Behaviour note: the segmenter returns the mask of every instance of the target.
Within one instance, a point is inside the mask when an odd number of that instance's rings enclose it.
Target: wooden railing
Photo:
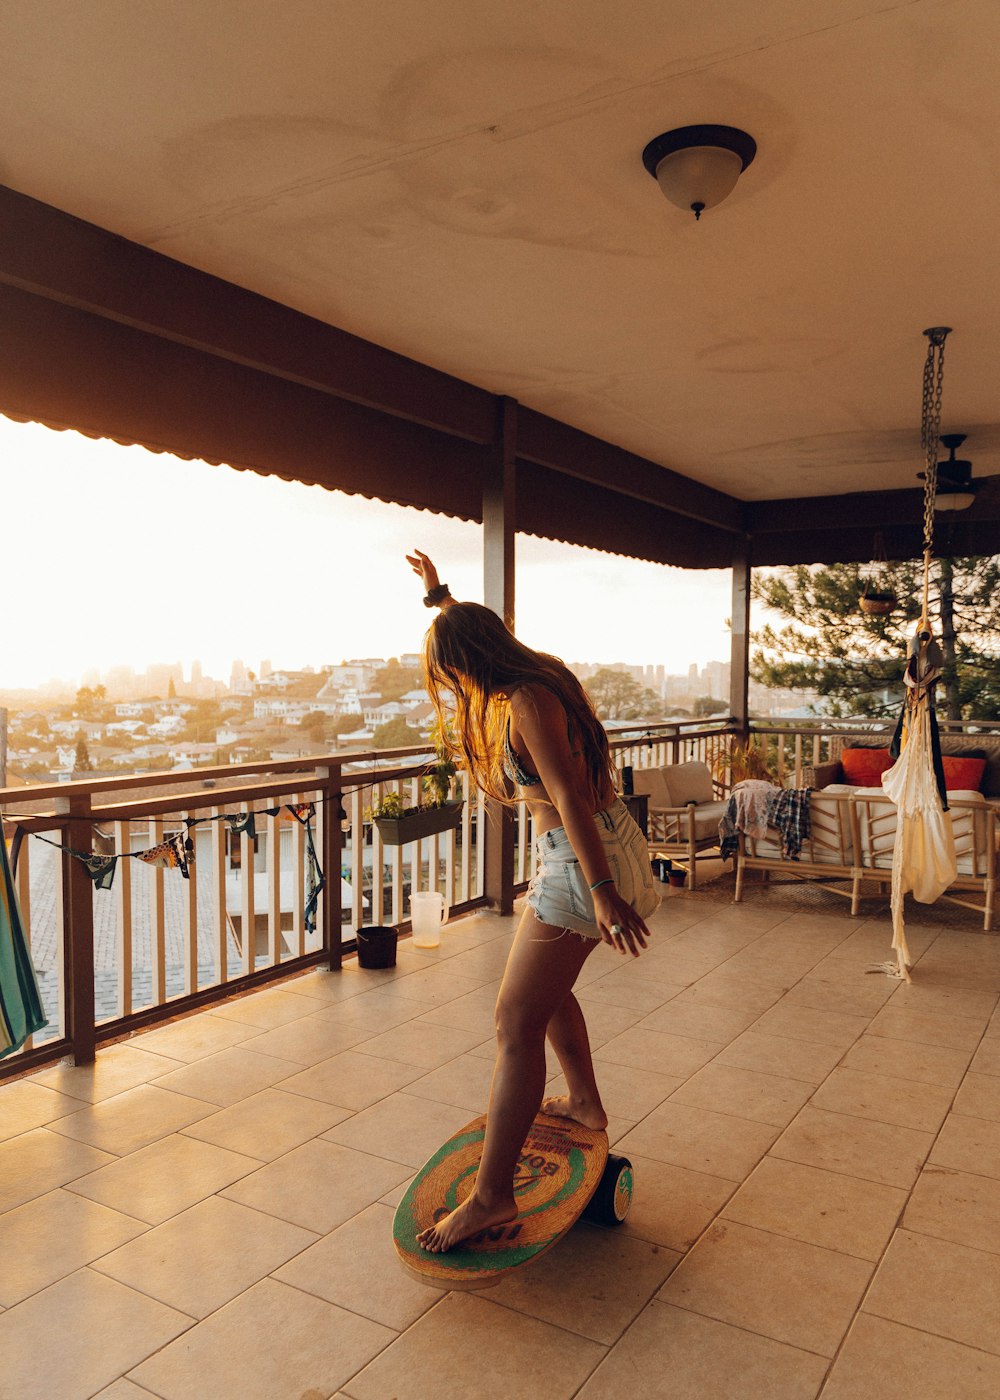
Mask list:
[[[751,724],[750,736],[762,750],[775,781],[784,787],[804,786],[807,769],[839,758],[842,749],[859,740],[870,743],[873,738],[880,737],[886,746],[890,743],[896,726],[896,717],[883,719],[766,721],[756,721]],[[972,745],[976,734],[1000,734],[1000,721],[984,720],[949,721],[938,719],[942,734],[967,734]]]

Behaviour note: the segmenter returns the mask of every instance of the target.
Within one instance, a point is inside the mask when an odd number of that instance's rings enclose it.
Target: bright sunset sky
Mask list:
[[[0,687],[33,687],[57,676],[75,683],[85,670],[127,664],[141,671],[149,663],[201,660],[205,673],[227,681],[235,657],[254,670],[263,657],[278,667],[298,668],[418,650],[429,616],[403,555],[416,545],[432,556],[456,597],[482,601],[481,527],[441,516],[198,462],[189,462],[0,418],[5,619],[0,657]],[[728,658],[729,571],[685,572],[519,535],[517,541],[517,631],[523,642],[573,661],[656,663],[680,673],[691,663]]]

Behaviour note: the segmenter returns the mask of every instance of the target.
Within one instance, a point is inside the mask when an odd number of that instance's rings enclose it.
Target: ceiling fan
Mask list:
[[[957,449],[963,444],[967,436],[963,433],[949,433],[940,435],[940,441],[949,451],[949,458],[938,462],[935,504],[935,511],[942,512],[966,509],[975,502],[976,484],[972,480],[972,461],[956,458]],[[924,481],[926,473],[920,472],[917,477]]]

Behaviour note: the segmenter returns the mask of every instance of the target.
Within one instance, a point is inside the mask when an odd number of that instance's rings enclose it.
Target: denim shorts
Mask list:
[[[593,899],[564,827],[556,827],[536,838],[537,870],[528,890],[527,902],[541,922],[553,927],[569,929],[586,937],[598,939],[602,936],[595,918]],[[651,868],[646,839],[621,800],[617,798],[612,806],[595,814],[594,820],[598,827],[611,873],[619,893],[643,919],[647,917],[658,907],[659,899]]]

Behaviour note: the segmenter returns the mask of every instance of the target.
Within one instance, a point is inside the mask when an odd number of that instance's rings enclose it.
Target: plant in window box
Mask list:
[[[418,806],[404,806],[401,793],[388,793],[373,805],[370,813],[384,844],[399,845],[455,828],[459,824],[464,804],[463,800],[448,800],[457,767],[450,754],[447,737],[436,730],[434,736],[436,760],[424,776],[423,785],[428,797]]]

